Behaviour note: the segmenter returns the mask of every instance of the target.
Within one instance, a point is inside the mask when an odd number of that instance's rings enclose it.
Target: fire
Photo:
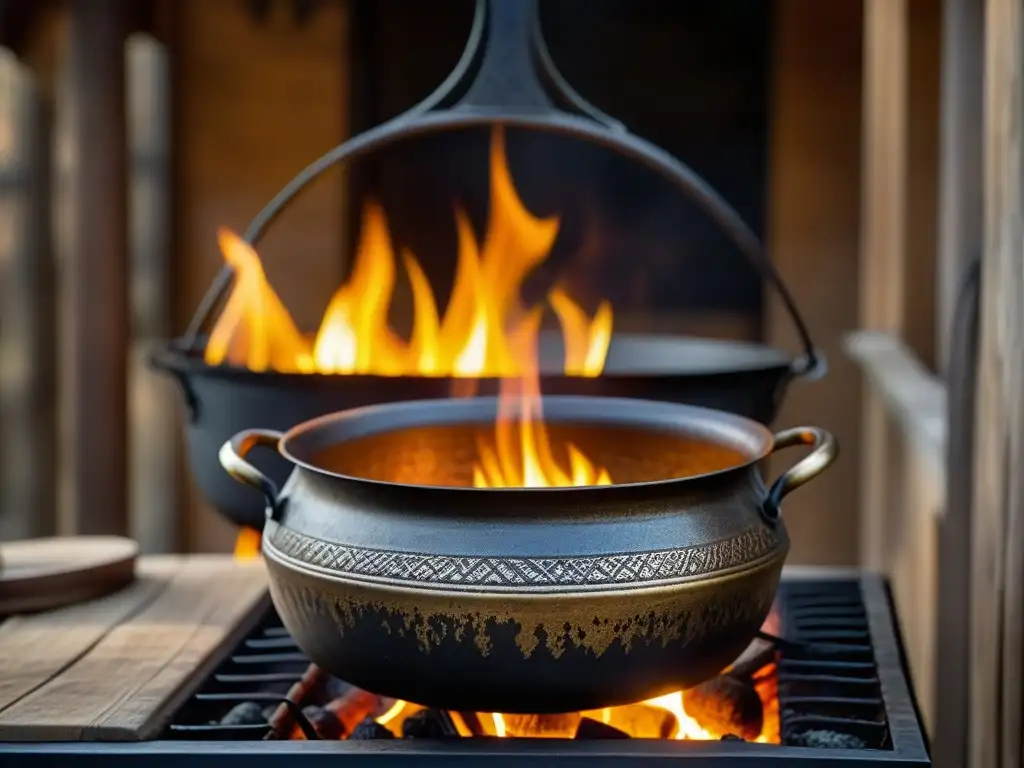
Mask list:
[[[671,713],[675,721],[674,740],[716,740],[727,734],[718,733],[703,727],[687,712],[684,704],[682,690],[644,701],[644,705],[661,709]],[[761,733],[755,740],[759,743],[777,743],[779,739],[778,732],[778,704],[775,690],[758,681],[754,687],[761,698],[764,709],[765,722]]]
[[[524,737],[572,738],[582,717],[593,719],[622,731],[634,739],[666,738],[676,740],[718,740],[727,734],[704,728],[685,710],[682,692],[678,691],[638,703],[572,714],[530,716],[477,713],[475,727],[470,725],[463,713],[449,712],[449,716],[461,736],[487,735],[501,738]],[[778,703],[774,665],[768,665],[755,676],[755,687],[763,703],[764,724],[756,741],[760,743],[779,743]],[[404,720],[424,708],[418,705],[398,700],[375,720],[400,737]]]
[[[520,289],[528,274],[548,257],[561,226],[558,217],[538,218],[529,212],[516,191],[507,161],[503,131],[495,128],[490,149],[490,212],[484,237],[479,242],[464,211],[456,205],[455,223],[458,240],[457,266],[454,284],[444,314],[440,314],[431,285],[413,252],[400,251],[402,267],[412,289],[414,322],[409,340],[401,338],[388,323],[392,294],[399,270],[385,211],[377,203],[366,203],[352,274],[331,299],[313,340],[303,335],[271,286],[255,251],[231,231],[222,228],[217,236],[225,260],[235,271],[235,282],[211,334],[204,354],[207,364],[244,366],[251,370],[308,373],[445,376],[456,377],[520,377],[528,362],[516,340],[537,319],[522,305]],[[566,350],[565,374],[592,377],[601,373],[612,332],[612,308],[604,301],[591,318],[561,287],[554,287],[546,298],[561,327]]]
[[[543,418],[536,350],[536,341],[539,328],[539,313],[533,311],[524,321],[514,341],[514,348],[521,344],[525,371],[520,379],[502,379],[498,414],[492,442],[480,438],[477,447],[479,459],[473,470],[473,486],[478,488],[523,487],[537,488],[600,485],[610,485],[612,481],[607,470],[596,466],[584,453],[571,443],[564,445],[569,467],[563,466],[555,457]],[[598,374],[603,366],[603,356],[594,363]]]
[[[678,691],[642,702],[646,705],[666,710],[674,716],[676,725],[674,738],[678,740],[707,740],[719,738],[702,727],[691,717],[687,714],[682,698],[682,692]]]
[[[261,549],[261,541],[262,537],[260,532],[252,528],[244,527],[239,531],[236,541],[234,551],[234,559],[242,561],[252,560],[259,557]]]

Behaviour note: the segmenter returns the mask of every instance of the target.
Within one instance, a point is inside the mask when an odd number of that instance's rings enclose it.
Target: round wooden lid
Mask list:
[[[0,616],[47,610],[100,597],[122,588],[133,580],[138,548],[136,542],[125,538],[106,536],[80,536],[76,537],[34,539],[0,544]]]

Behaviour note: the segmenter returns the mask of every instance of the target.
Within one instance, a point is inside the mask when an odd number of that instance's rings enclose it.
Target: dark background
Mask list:
[[[578,92],[600,109],[624,122],[634,133],[666,149],[701,175],[729,201],[759,234],[763,234],[767,193],[768,96],[772,3],[748,1],[738,5],[707,0],[546,0],[540,3],[543,30],[555,63]],[[537,297],[553,280],[561,280],[589,310],[603,297],[616,307],[618,329],[686,331],[687,320],[710,314],[736,317],[726,328],[744,328],[757,338],[762,332],[762,282],[757,272],[736,252],[712,222],[651,173],[603,149],[570,139],[520,132],[507,137],[514,181],[530,211],[538,215],[562,214],[562,228],[553,254],[526,284],[527,299]],[[352,212],[368,195],[383,202],[397,247],[409,247],[423,263],[443,306],[454,266],[455,238],[452,205],[457,198],[468,210],[479,236],[485,222],[487,194],[487,133],[466,131],[407,143],[354,164],[350,170]],[[431,92],[453,68],[466,42],[473,12],[473,0],[359,0],[353,7],[352,132],[357,133],[401,113]]]

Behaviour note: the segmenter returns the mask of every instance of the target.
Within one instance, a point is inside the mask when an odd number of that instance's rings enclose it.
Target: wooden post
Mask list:
[[[1024,691],[1024,434],[1024,216],[1024,11],[1021,0],[988,0],[986,18],[984,144],[984,249],[982,258],[979,355],[975,433],[974,487],[972,513],[970,733],[969,765],[973,768],[1009,768],[1022,765],[1022,695]]]
[[[53,535],[56,531],[56,347],[55,271],[50,240],[51,224],[50,170],[52,102],[28,69],[11,60],[3,62],[10,98],[7,104],[15,145],[0,169],[0,194],[5,212],[11,216],[2,226],[11,235],[0,248],[10,251],[0,256],[4,265],[0,306],[0,367],[4,372],[0,398],[0,429],[3,457],[0,490],[0,539]]]
[[[967,263],[979,253],[982,241],[982,81],[984,33],[984,0],[944,0],[943,19],[940,149],[940,205],[938,251],[937,299],[936,303],[937,359],[941,371],[946,366],[954,306]]]
[[[965,267],[979,256],[982,242],[982,98],[984,53],[984,0],[945,0],[943,24],[940,196],[936,322],[937,361],[948,386],[948,422],[946,503],[939,522],[937,623],[933,630],[936,646],[934,671],[936,689],[932,755],[936,768],[958,768],[966,764],[969,726],[970,606],[969,585],[974,401],[976,393],[978,289],[977,269],[965,284]]]
[[[940,6],[938,0],[865,0],[863,162],[861,220],[860,328],[893,334],[927,366],[934,359],[934,290],[937,225],[935,193],[938,157]],[[865,395],[862,460],[861,559],[866,566],[884,569],[891,554],[897,522],[892,519],[903,493],[900,452],[880,400],[870,392]]]
[[[862,329],[898,333],[901,325],[903,288],[904,206],[906,179],[904,158],[906,149],[908,17],[907,0],[865,0],[862,157],[860,315]],[[862,443],[861,562],[870,568],[883,569],[885,562],[885,512],[890,494],[889,483],[895,458],[894,439],[881,399],[869,389],[864,392],[864,415]]]
[[[935,258],[937,234],[938,132],[942,6],[940,0],[865,0],[863,165],[861,219],[860,328],[885,335],[910,368],[919,369],[924,377],[935,356]],[[900,416],[882,396],[886,388],[868,376],[863,400],[861,514],[861,563],[890,575],[896,606],[903,619],[908,655],[927,727],[933,725],[935,702],[934,652],[937,508],[941,507],[944,484],[936,479],[942,462],[925,461],[930,451],[915,443]],[[886,377],[886,371],[878,370],[875,377]]]
[[[178,552],[182,528],[178,470],[179,394],[171,380],[149,369],[146,359],[153,346],[172,336],[174,285],[171,265],[171,100],[168,50],[149,35],[137,34],[130,36],[126,49],[128,96],[131,195],[132,307],[133,322],[129,372],[131,457],[130,461],[132,530],[143,552]]]
[[[829,362],[829,376],[811,384],[796,383],[777,420],[777,424],[814,423],[828,427],[838,438],[844,455],[815,488],[810,485],[787,501],[786,516],[793,543],[791,562],[838,565],[858,562],[860,396],[861,384],[854,362],[842,354],[839,341],[846,330],[857,325],[858,295],[856,288],[858,266],[857,231],[859,223],[862,42],[858,33],[862,14],[860,0],[780,0],[775,6],[769,173],[768,248],[774,263],[797,300],[817,344],[821,345]],[[798,341],[789,316],[774,291],[766,290],[766,341],[782,349],[797,349]],[[772,477],[785,469],[785,457],[772,462]]]
[[[70,190],[71,228],[67,244],[65,345],[68,386],[66,394],[72,528],[75,533],[128,533],[127,442],[127,352],[129,328],[128,294],[124,24],[122,0],[71,0],[69,80],[73,113],[70,126],[71,178]]]

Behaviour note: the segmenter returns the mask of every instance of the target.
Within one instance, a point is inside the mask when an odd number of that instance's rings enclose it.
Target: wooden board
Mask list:
[[[861,93],[861,35],[862,3],[858,0],[782,0],[775,4],[775,40],[773,60],[767,236],[768,252],[798,304],[815,343],[827,357],[830,373],[819,382],[793,382],[776,422],[778,427],[812,423],[831,430],[841,446],[841,457],[830,470],[786,499],[785,516],[792,543],[789,562],[822,565],[851,565],[857,562],[860,416],[860,381],[853,363],[842,355],[841,337],[858,322],[858,230],[859,224]],[[786,350],[800,349],[793,325],[776,292],[765,286],[765,328],[767,343]],[[779,454],[771,463],[771,477],[776,477],[793,463],[792,456]]]
[[[135,584],[103,599],[47,613],[12,618],[0,626],[0,741],[82,740],[127,741],[156,738],[173,713],[268,604],[265,571],[261,561],[238,563],[225,556],[164,556],[141,559]]]
[[[972,768],[1020,768],[1024,749],[1024,567],[1024,419],[1024,225],[1024,129],[1021,118],[1024,104],[1024,10],[1020,0],[989,0],[986,4],[984,98],[984,246],[981,264],[980,327],[974,433],[973,495],[971,513],[971,613],[968,765]]]
[[[123,588],[133,579],[138,547],[133,540],[118,537],[91,536],[79,537],[32,539],[4,544],[0,549],[0,616],[46,610],[97,598]]]

